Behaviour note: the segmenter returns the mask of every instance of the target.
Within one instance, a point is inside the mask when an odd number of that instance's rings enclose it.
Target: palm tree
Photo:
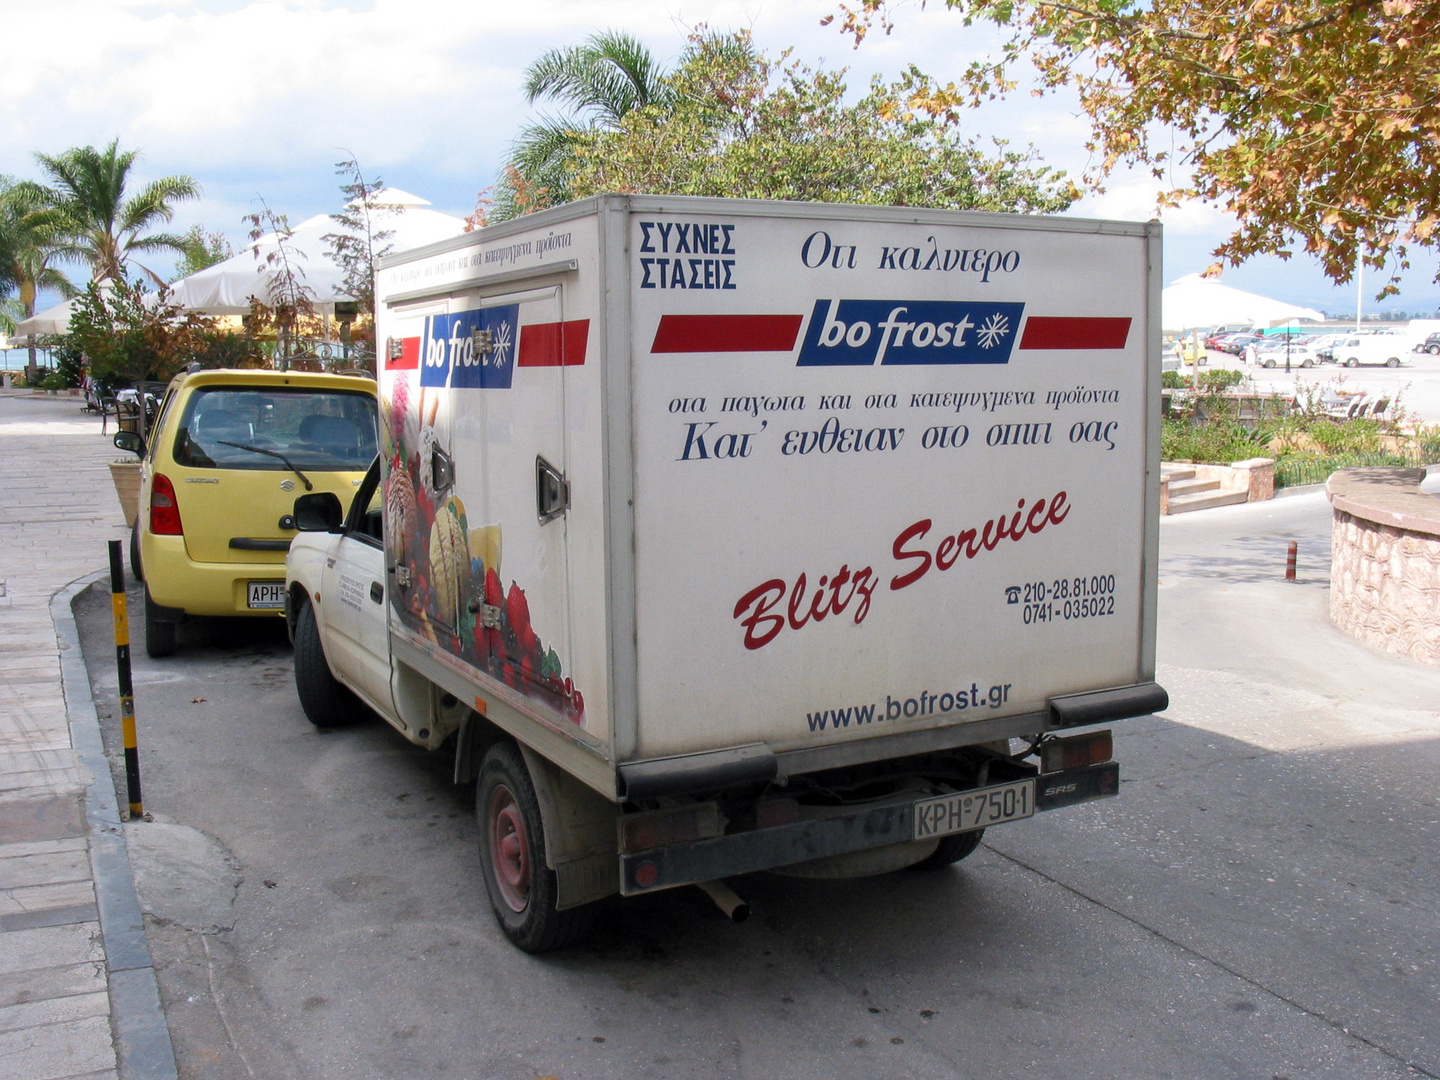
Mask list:
[[[51,289],[67,297],[76,296],[76,288],[52,263],[62,256],[62,212],[48,199],[46,190],[30,181],[14,182],[11,178],[0,176],[0,330],[13,334],[16,322],[34,316],[39,290]],[[36,361],[33,340],[30,345],[27,368],[33,373]],[[13,290],[16,295],[11,299],[4,294]]]
[[[51,181],[50,197],[63,214],[62,230],[69,235],[61,250],[66,256],[89,263],[95,281],[122,279],[132,253],[170,251],[184,254],[190,245],[185,236],[147,230],[173,218],[173,203],[198,197],[201,189],[193,178],[184,175],[166,176],[152,182],[131,197],[126,197],[127,180],[138,151],[119,151],[117,139],[102,151],[91,147],[76,147],[54,156],[36,153],[36,159]],[[144,266],[140,267],[158,284],[164,284],[159,276]]]
[[[588,129],[618,127],[629,111],[665,101],[669,93],[664,81],[665,73],[651,53],[638,39],[617,30],[593,34],[583,45],[547,51],[525,70],[524,90],[530,105],[545,97],[572,110],[570,116],[542,116],[539,121],[523,128],[515,140],[497,198],[494,216],[499,220],[569,200],[568,182],[573,146],[578,136]]]

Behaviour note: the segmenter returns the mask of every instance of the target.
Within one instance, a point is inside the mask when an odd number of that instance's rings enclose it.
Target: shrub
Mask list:
[[[1186,419],[1173,419],[1162,422],[1162,457],[1168,461],[1188,461],[1223,464],[1264,455],[1266,451],[1265,444],[1257,439],[1257,432],[1231,422],[1218,422],[1195,424]]]

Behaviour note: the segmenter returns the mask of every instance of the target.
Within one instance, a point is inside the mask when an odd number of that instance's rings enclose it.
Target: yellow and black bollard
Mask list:
[[[144,817],[139,770],[126,596],[121,541],[111,540],[109,544],[112,602],[119,693],[130,819],[143,821]]]

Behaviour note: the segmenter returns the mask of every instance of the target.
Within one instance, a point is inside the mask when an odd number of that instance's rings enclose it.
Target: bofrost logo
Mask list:
[[[1025,305],[1018,303],[935,301],[817,300],[796,366],[935,364],[1008,364]]]
[[[511,386],[514,365],[518,318],[518,304],[427,317],[422,342],[421,385],[435,387],[504,389]],[[490,349],[484,352],[476,350],[476,330],[490,332]]]

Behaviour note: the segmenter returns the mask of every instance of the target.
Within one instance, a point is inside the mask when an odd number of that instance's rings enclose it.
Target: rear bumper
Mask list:
[[[828,856],[841,855],[909,841],[914,837],[915,805],[931,796],[909,796],[853,809],[842,809],[822,818],[727,835],[711,839],[620,855],[621,894],[632,895],[781,867]],[[1036,777],[1036,811],[1047,811],[1118,795],[1119,764],[1111,761]],[[636,878],[644,866],[643,879],[654,882],[642,887]]]
[[[154,602],[165,607],[178,609],[189,615],[210,616],[284,616],[281,609],[249,609],[247,585],[253,581],[283,582],[285,578],[285,557],[283,552],[273,561],[257,561],[242,563],[211,563],[194,561],[188,556],[183,537],[142,534],[142,559],[148,591]]]

